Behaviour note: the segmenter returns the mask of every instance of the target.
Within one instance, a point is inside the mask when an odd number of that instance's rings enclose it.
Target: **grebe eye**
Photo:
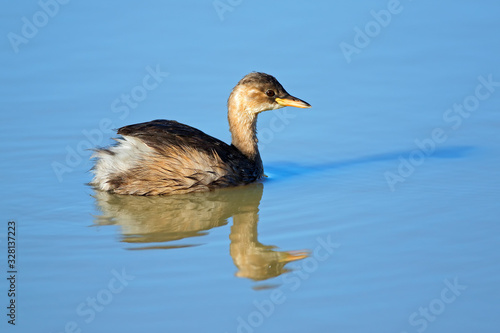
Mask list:
[[[276,94],[275,93],[273,90],[267,90],[266,93],[267,96],[272,97]]]

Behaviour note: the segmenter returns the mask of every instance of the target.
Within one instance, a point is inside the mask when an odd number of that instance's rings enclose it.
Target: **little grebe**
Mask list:
[[[158,195],[208,191],[216,188],[248,184],[260,179],[263,175],[263,167],[257,144],[256,128],[257,116],[260,112],[276,109],[286,106],[305,108],[311,107],[308,103],[290,95],[274,77],[265,73],[253,72],[242,78],[232,91],[228,100],[228,118],[233,143],[229,145],[192,127],[174,121],[158,120],[121,127],[117,133],[123,137],[117,140],[117,145],[106,148],[97,149],[93,157],[98,158],[92,171],[95,175],[90,184],[98,189],[120,194],[147,195]]]

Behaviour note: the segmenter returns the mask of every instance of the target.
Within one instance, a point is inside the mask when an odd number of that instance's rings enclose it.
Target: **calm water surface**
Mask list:
[[[92,1],[44,5],[31,1],[5,3],[1,23],[2,101],[0,143],[2,151],[2,273],[5,277],[7,221],[17,222],[17,270],[16,327],[7,323],[8,284],[1,282],[2,332],[313,332],[498,332],[500,297],[499,242],[500,130],[499,2],[441,1],[302,2],[192,1],[111,4]],[[312,110],[287,109],[261,114],[258,125],[261,151],[267,180],[250,186],[202,194],[152,198],[115,196],[94,191],[84,184],[91,180],[90,148],[110,144],[116,128],[128,124],[162,118],[185,122],[228,142],[226,103],[230,90],[242,76],[255,69],[275,75],[289,92],[313,105]]]

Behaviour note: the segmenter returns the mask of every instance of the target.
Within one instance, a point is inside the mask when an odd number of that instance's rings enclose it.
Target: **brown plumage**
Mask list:
[[[106,148],[97,149],[93,157],[98,158],[93,169],[94,177],[91,184],[98,189],[120,194],[149,195],[171,194],[207,191],[215,188],[242,185],[254,182],[263,176],[263,168],[257,144],[256,125],[258,113],[287,106],[309,108],[309,104],[288,94],[278,81],[273,76],[263,73],[254,72],[247,75],[235,86],[228,100],[228,117],[233,144],[229,145],[192,127],[171,120],[159,120],[122,127],[117,132],[123,138],[116,139],[117,145]]]

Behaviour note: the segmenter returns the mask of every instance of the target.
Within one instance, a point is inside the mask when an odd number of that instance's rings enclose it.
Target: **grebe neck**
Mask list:
[[[233,91],[228,102],[228,117],[229,125],[232,136],[232,145],[239,149],[242,153],[250,159],[256,161],[260,161],[260,155],[258,149],[258,141],[256,131],[257,113],[253,112],[244,106],[246,104],[240,99],[236,97]]]

